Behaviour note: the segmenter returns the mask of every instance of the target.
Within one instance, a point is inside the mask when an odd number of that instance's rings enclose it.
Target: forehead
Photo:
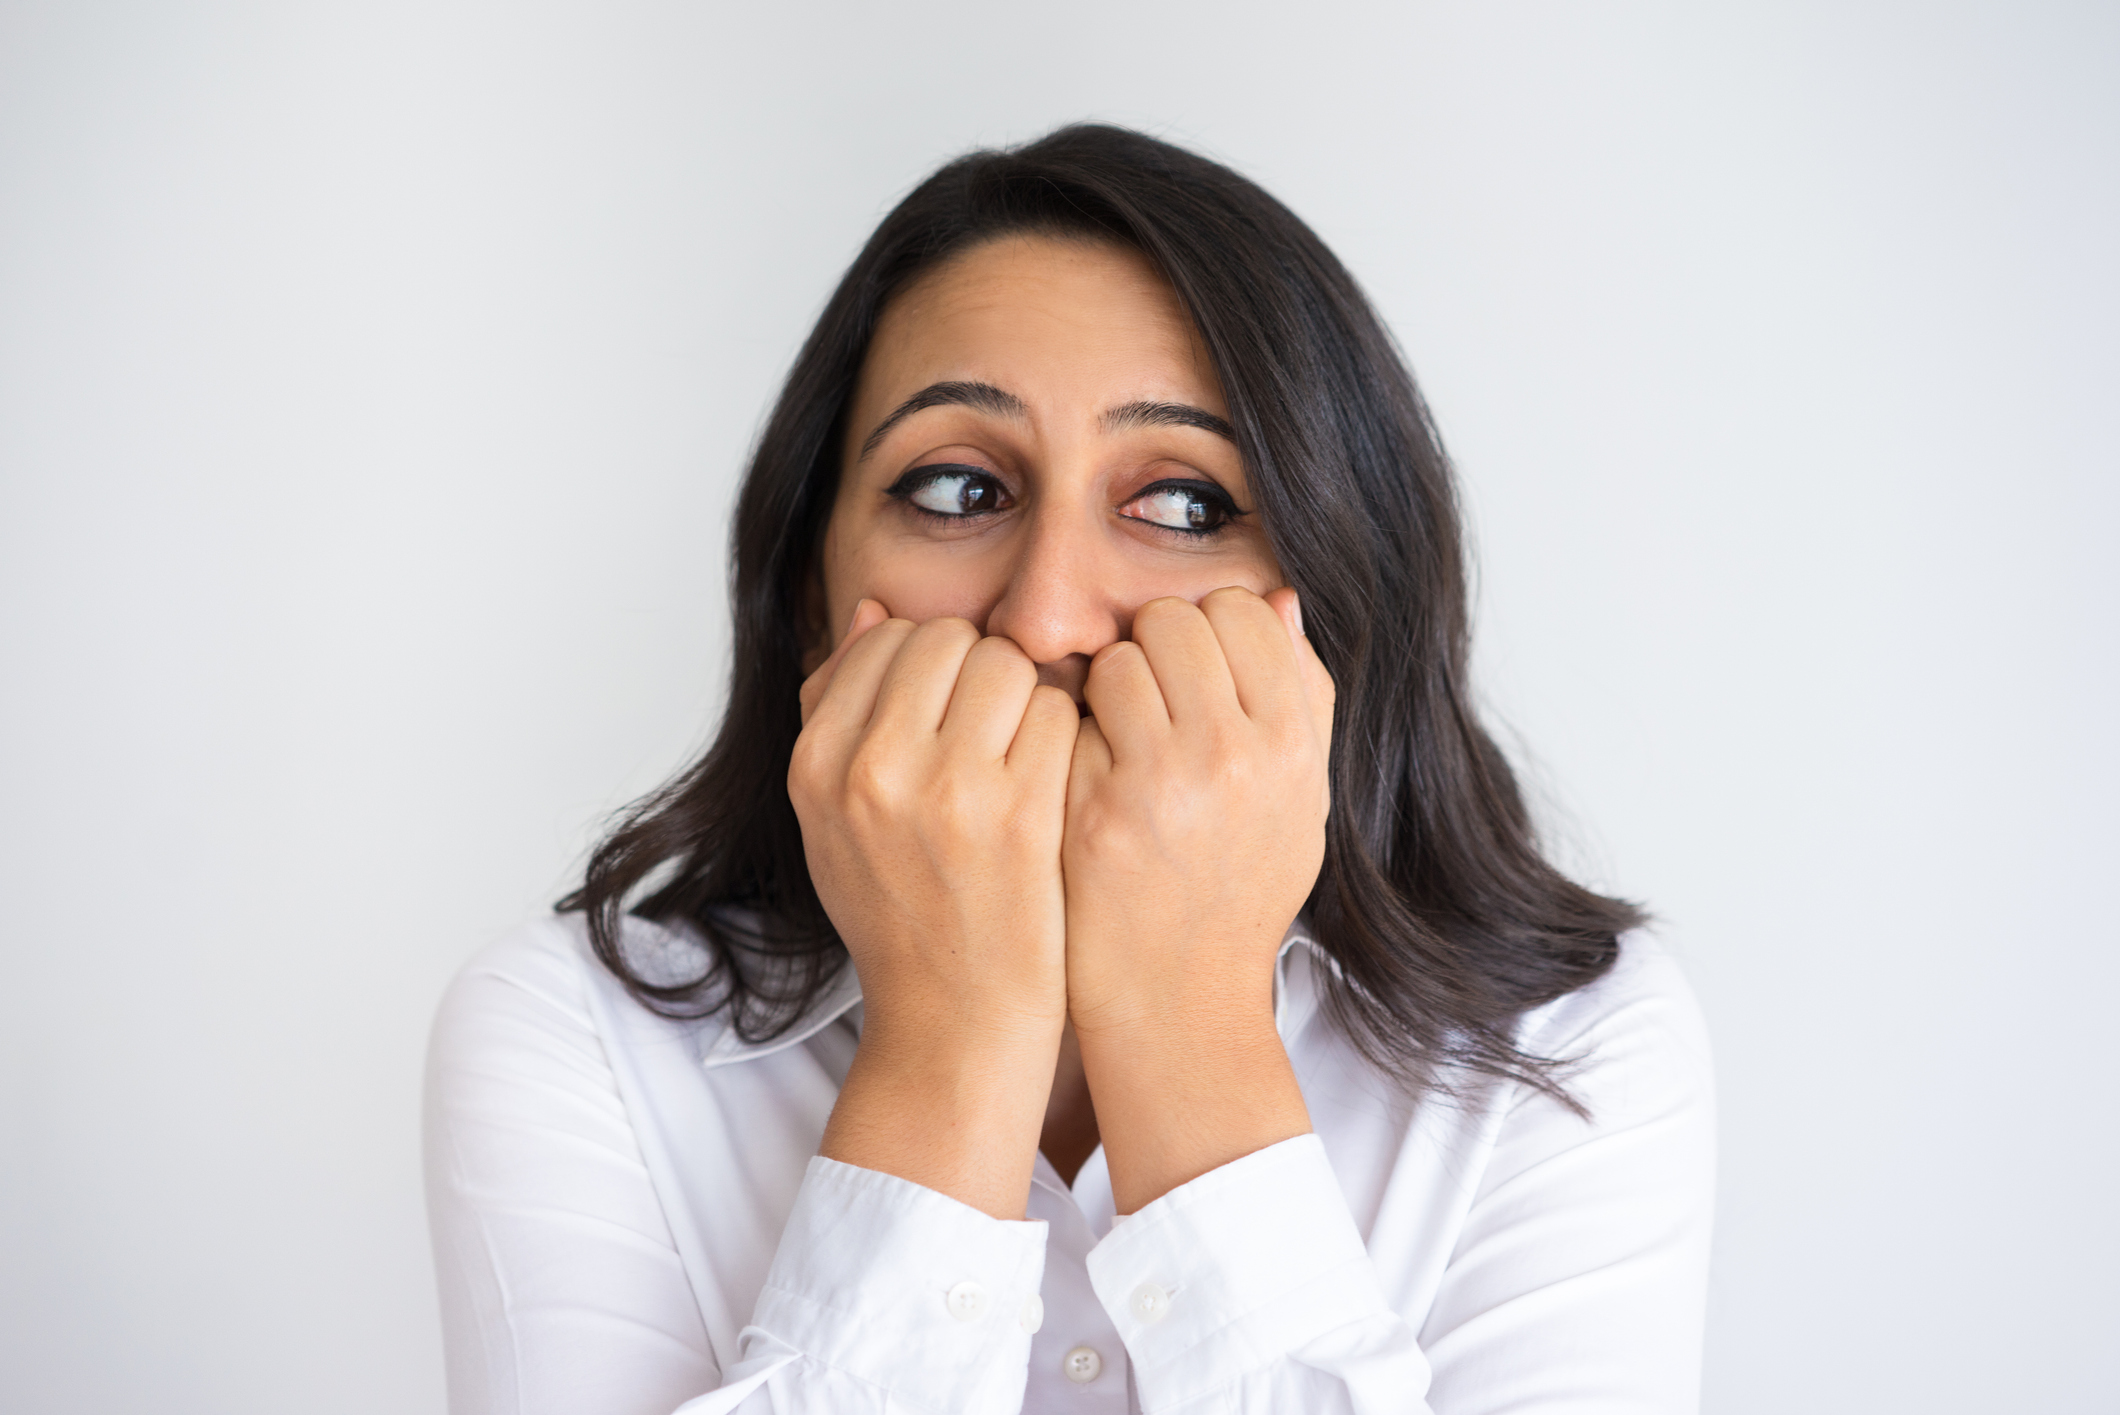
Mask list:
[[[1203,347],[1177,295],[1145,255],[1116,243],[1039,235],[1012,235],[981,243],[917,279],[887,305],[865,362],[858,401],[890,397],[942,378],[982,378],[1036,402],[1042,384],[1049,394],[1086,383],[1129,386],[1130,396],[1179,396],[1220,405],[1219,389]]]

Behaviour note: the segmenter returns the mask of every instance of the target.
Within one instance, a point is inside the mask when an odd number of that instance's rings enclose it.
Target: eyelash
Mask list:
[[[914,503],[912,499],[919,490],[945,478],[962,477],[989,487],[1002,499],[1008,493],[997,477],[982,468],[966,464],[931,464],[910,469],[885,490],[886,495],[900,502],[911,514],[935,524],[965,523],[992,514],[1006,507],[962,513],[939,512]],[[1208,481],[1172,478],[1160,480],[1136,491],[1126,504],[1130,505],[1158,493],[1181,492],[1204,502],[1222,517],[1218,524],[1203,528],[1171,526],[1137,517],[1128,517],[1152,528],[1202,541],[1223,533],[1237,518],[1247,515],[1221,487]]]
[[[980,518],[1002,508],[997,506],[986,510],[955,514],[940,512],[915,504],[912,499],[917,492],[934,483],[952,477],[961,477],[992,489],[999,500],[1007,501],[1007,490],[993,474],[978,466],[966,464],[930,464],[909,470],[886,490],[885,494],[898,501],[912,514],[933,523],[943,524],[962,523]]]
[[[1161,492],[1180,492],[1204,502],[1222,517],[1217,524],[1202,528],[1169,526],[1137,517],[1131,518],[1157,529],[1197,539],[1212,538],[1227,530],[1235,521],[1248,513],[1239,508],[1225,490],[1214,483],[1200,480],[1174,478],[1160,480],[1136,492],[1128,501],[1129,505]]]

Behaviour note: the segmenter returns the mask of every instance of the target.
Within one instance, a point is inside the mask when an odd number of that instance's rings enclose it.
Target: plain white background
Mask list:
[[[2109,4],[806,5],[397,3],[188,5],[6,2],[0,9],[0,1278],[0,1406],[11,1412],[439,1412],[439,1347],[418,1181],[416,1115],[423,1032],[441,986],[467,954],[562,891],[601,815],[659,780],[703,740],[725,670],[724,526],[735,478],[766,401],[840,268],[891,201],[944,156],[1090,115],[1142,126],[1235,163],[1309,219],[1364,281],[1406,347],[1462,468],[1479,544],[1482,686],[1576,867],[1658,909],[1716,1028],[1725,1110],[1723,1201],[1705,1393],[1712,1414],[2120,1409],[2120,1223],[2115,1223],[2116,641],[2120,353],[2120,14]]]

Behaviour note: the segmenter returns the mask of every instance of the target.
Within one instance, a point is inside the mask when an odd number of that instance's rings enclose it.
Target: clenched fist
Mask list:
[[[1096,716],[1082,723],[1072,760],[1064,850],[1069,1009],[1077,1029],[1122,1213],[1231,1158],[1310,1128],[1272,1018],[1277,948],[1314,884],[1323,861],[1334,689],[1301,628],[1292,589],[1261,596],[1225,587],[1195,606],[1182,599],[1154,600],[1136,612],[1132,641],[1107,646],[1093,660],[1085,692]]]
[[[804,726],[791,757],[789,785],[813,882],[857,969],[865,998],[860,1050],[825,1139],[825,1155],[904,1176],[1006,1216],[1019,1216],[1065,1014],[1064,905],[1060,860],[1068,771],[1079,715],[1065,692],[1038,684],[1036,668],[1017,646],[952,618],[914,626],[865,599],[840,647],[803,687]],[[936,1136],[962,1136],[962,1145],[924,1143]]]

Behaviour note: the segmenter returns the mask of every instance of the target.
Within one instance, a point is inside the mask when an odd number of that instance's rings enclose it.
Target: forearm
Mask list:
[[[1311,1130],[1307,1109],[1283,1044],[1274,1029],[1270,976],[1263,989],[1248,989],[1245,996],[1206,1003],[1196,998],[1170,1008],[1146,1010],[1136,1021],[1081,1031],[1083,1061],[1108,1162],[1117,1213],[1131,1214],[1175,1188],[1236,1159]]]

